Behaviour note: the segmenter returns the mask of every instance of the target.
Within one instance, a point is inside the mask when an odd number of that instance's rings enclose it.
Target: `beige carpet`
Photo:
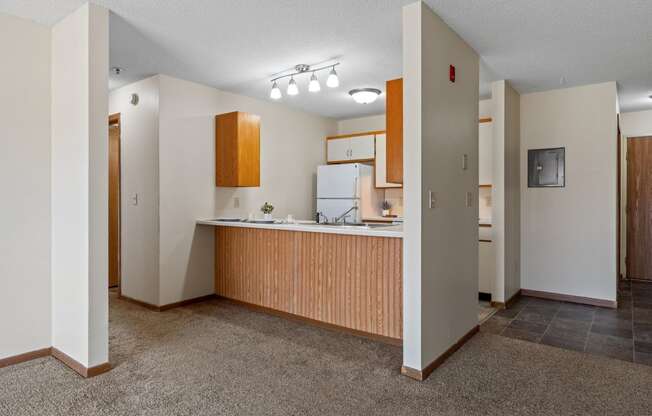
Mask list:
[[[319,415],[486,415],[646,415],[652,413],[652,368],[483,333],[479,333],[425,382],[420,383],[400,375],[401,349],[257,313],[217,300],[161,313],[153,312],[112,298],[110,339],[112,363],[116,366],[111,372],[89,380],[82,379],[52,358],[45,358],[0,370],[0,415]]]

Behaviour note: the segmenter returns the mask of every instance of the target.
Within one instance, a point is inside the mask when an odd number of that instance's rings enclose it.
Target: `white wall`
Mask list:
[[[506,302],[521,289],[520,266],[520,123],[520,96],[505,80],[492,83],[492,115],[493,119],[492,188],[492,242],[495,248],[496,258],[496,266],[495,281],[492,294],[492,299],[498,302]]]
[[[378,115],[342,120],[338,120],[337,125],[338,133],[339,135],[356,133],[370,131],[382,131],[386,130],[386,122],[385,113],[380,115]]]
[[[620,114],[620,126],[622,135],[629,137],[652,136],[652,110],[646,110],[648,111],[629,112]]]
[[[479,118],[488,117],[493,117],[494,113],[493,107],[494,105],[493,100],[494,99],[490,98],[488,99],[480,100],[479,103]]]
[[[416,2],[403,8],[404,126],[404,189],[406,222],[404,228],[404,337],[403,358],[405,367],[421,370],[443,353],[477,325],[478,267],[478,209],[477,202],[478,176],[478,142],[479,60],[477,54],[424,3]],[[456,66],[458,75],[455,84],[448,80],[449,63]],[[431,189],[437,195],[434,209],[428,209],[428,193]],[[461,162],[464,154],[468,154],[468,168],[463,171]],[[466,206],[467,192],[471,193],[471,207]]]
[[[50,307],[50,82],[50,30],[45,26],[0,13],[0,52],[3,62],[0,66],[0,112],[2,119],[0,126],[0,187],[3,191],[0,220],[0,333],[0,359],[51,346]]]
[[[107,116],[108,112],[108,10],[92,4],[86,4],[55,25],[52,30],[51,166],[52,214],[51,256],[52,296],[52,345],[85,366],[91,367],[108,361],[108,148]]]
[[[158,280],[159,272],[159,183],[158,179],[159,75],[111,91],[109,98],[109,114],[120,113],[121,137],[121,293],[125,296],[158,306],[159,298]],[[138,94],[140,100],[135,107],[130,102],[132,92]],[[137,205],[133,200],[137,195]]]
[[[336,121],[293,110],[279,104],[227,93],[210,87],[161,75],[160,80],[159,177],[160,189],[160,304],[166,304],[213,293],[213,228],[194,225],[197,219],[233,214],[245,216],[250,212],[260,215],[259,208],[267,200],[276,207],[274,216],[283,217],[290,213],[299,219],[309,219],[314,215],[316,167],[325,161],[325,137],[337,133]],[[215,115],[236,110],[253,113],[261,116],[261,186],[257,188],[215,188],[214,121]],[[234,198],[239,198],[240,208],[234,208]]]
[[[522,235],[521,239],[522,259],[521,272],[523,288],[614,301],[616,297],[616,140],[617,135],[616,118],[617,95],[615,81],[580,87],[521,95],[521,179],[521,205]],[[566,147],[566,188],[527,188],[527,151],[534,148]]]

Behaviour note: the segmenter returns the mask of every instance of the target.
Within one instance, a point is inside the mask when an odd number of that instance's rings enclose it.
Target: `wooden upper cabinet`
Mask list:
[[[403,184],[403,78],[392,80],[386,82],[386,182]]]
[[[216,186],[227,187],[260,187],[260,116],[241,112],[233,112],[224,114],[217,115],[215,120],[216,132]]]

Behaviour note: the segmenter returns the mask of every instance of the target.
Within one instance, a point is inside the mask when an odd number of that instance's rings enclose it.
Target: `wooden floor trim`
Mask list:
[[[9,366],[25,362],[35,359],[50,356],[51,354],[51,347],[46,347],[48,348],[44,348],[28,352],[0,359],[0,368]]]
[[[160,311],[160,307],[156,305],[155,305],[142,301],[121,294],[117,296],[120,299],[128,302],[145,308],[154,311]]]
[[[406,376],[414,379],[418,381],[424,381],[433,371],[444,363],[446,359],[447,359],[460,348],[479,331],[479,327],[477,324],[459,340],[437,358],[429,364],[422,370],[414,369],[406,366],[402,366],[401,373]]]
[[[402,339],[398,339],[370,333],[349,328],[312,319],[282,311],[277,310],[237,300],[227,298],[219,295],[214,295],[219,299],[256,311],[273,315],[290,320],[315,326],[334,331],[341,332],[383,343],[398,346],[402,346]]]
[[[111,369],[110,363],[106,363],[89,368],[86,367],[61,351],[53,347],[49,347],[5,358],[0,360],[0,368],[18,364],[39,358],[51,356],[55,358],[70,368],[83,377],[88,378],[93,377],[106,372]]]
[[[105,363],[89,368],[85,366],[66,354],[54,347],[51,348],[52,356],[80,375],[85,378],[90,378],[99,375],[108,371],[111,369],[110,363]]]
[[[182,301],[164,305],[160,306],[155,305],[142,301],[128,297],[129,296],[119,295],[118,298],[134,304],[135,304],[153,311],[160,312],[172,309],[177,307],[188,306],[188,305],[201,302],[215,298],[215,294],[213,294],[203,296]]]
[[[215,294],[206,295],[182,301],[169,304],[163,305],[159,307],[159,311],[164,311],[178,307],[186,306],[197,303],[203,302],[215,298],[216,296]]]
[[[491,306],[498,309],[506,309],[512,306],[518,299],[522,294],[522,290],[520,288],[518,291],[505,302],[501,302],[493,301],[491,302]]]
[[[545,299],[567,302],[596,306],[615,309],[617,308],[617,301],[613,301],[609,300],[592,298],[570,295],[542,291],[523,289],[521,291],[522,296],[527,296]]]

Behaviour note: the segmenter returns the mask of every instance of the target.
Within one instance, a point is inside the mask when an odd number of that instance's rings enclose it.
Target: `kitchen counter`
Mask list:
[[[403,229],[402,225],[391,225],[377,224],[369,227],[357,226],[351,226],[327,225],[317,224],[312,221],[302,221],[293,224],[279,223],[270,224],[246,222],[219,221],[215,219],[199,219],[196,223],[202,225],[230,227],[250,228],[263,229],[308,232],[334,234],[379,237],[402,238],[403,234]]]
[[[273,314],[289,315],[297,319],[370,337],[394,344],[400,344],[402,336],[402,226],[374,226],[370,227],[317,225],[313,221],[294,224],[270,224],[200,220],[196,224],[213,227],[215,238],[215,294]]]

